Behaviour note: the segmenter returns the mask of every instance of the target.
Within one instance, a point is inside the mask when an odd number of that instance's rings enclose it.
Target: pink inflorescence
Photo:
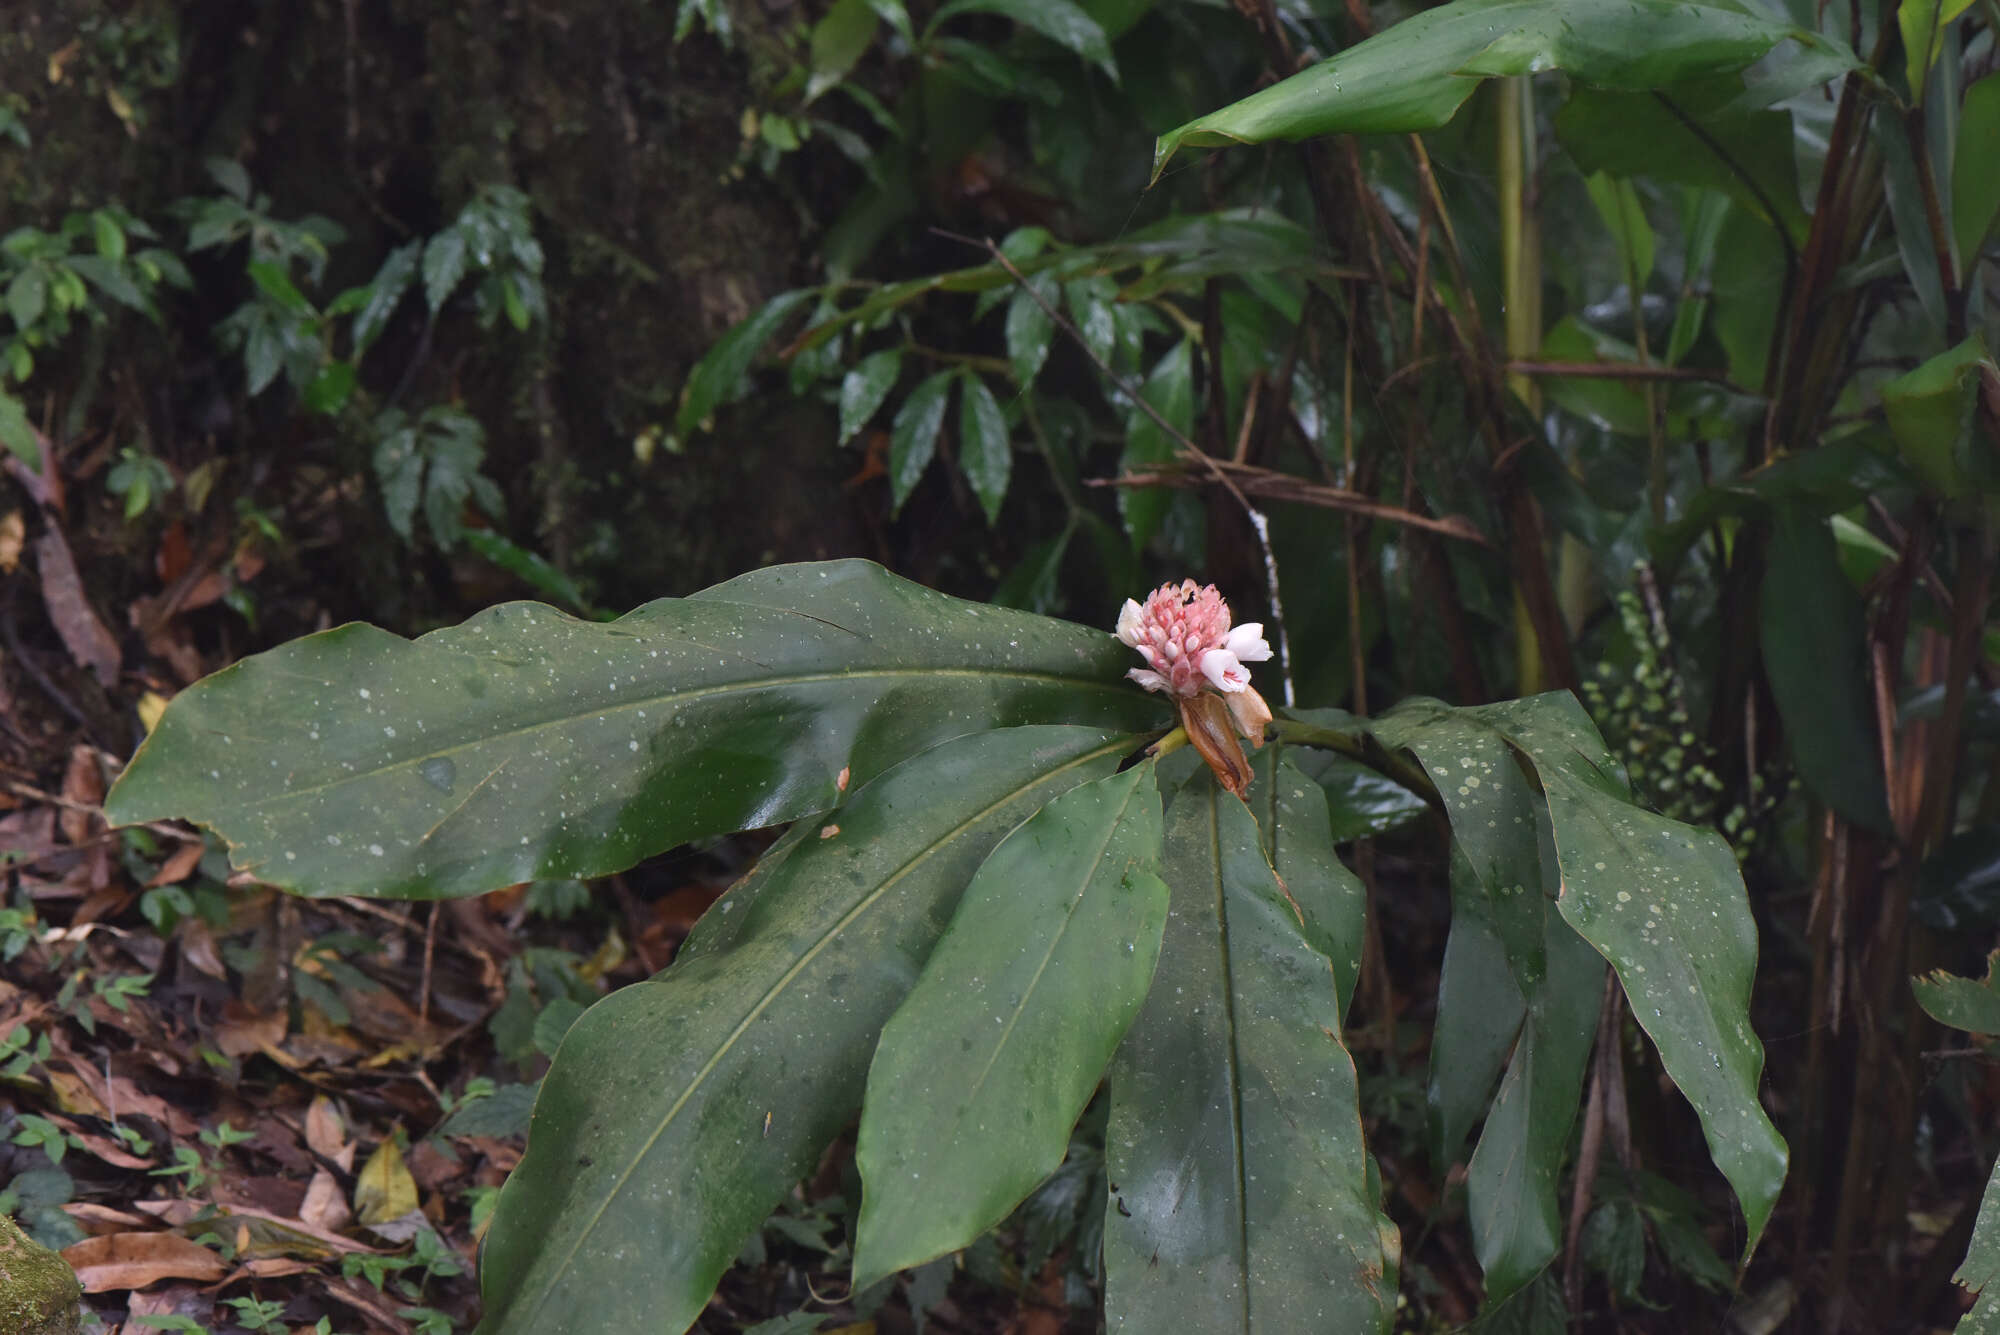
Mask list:
[[[1270,659],[1273,652],[1263,637],[1261,623],[1249,623],[1232,628],[1230,610],[1214,586],[1199,587],[1189,580],[1161,586],[1142,605],[1128,598],[1120,613],[1115,632],[1146,661],[1147,668],[1131,670],[1127,675],[1147,689],[1190,699],[1206,688],[1228,695],[1245,692],[1250,682],[1245,663]]]

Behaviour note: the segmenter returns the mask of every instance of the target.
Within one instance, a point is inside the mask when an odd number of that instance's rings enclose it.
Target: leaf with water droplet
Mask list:
[[[1166,722],[1163,705],[1122,679],[1132,656],[1106,631],[941,596],[863,561],[770,567],[683,599],[661,599],[610,623],[583,622],[537,604],[507,604],[411,642],[360,623],[306,637],[236,664],[179,694],[106,800],[116,824],[182,817],[213,828],[230,843],[233,864],[281,887],[315,895],[442,897],[477,893],[525,880],[609,874],[688,839],[782,822],[835,805],[842,770],[857,784],[949,735],[1033,722],[1071,722],[1138,732]],[[327,831],[345,836],[345,849],[324,842]],[[383,857],[355,856],[375,844]]]

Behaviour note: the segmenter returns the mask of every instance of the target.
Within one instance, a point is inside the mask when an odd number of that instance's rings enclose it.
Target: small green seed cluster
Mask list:
[[[1761,775],[1752,775],[1748,800],[1730,803],[1711,748],[1692,728],[1685,684],[1671,657],[1672,643],[1665,627],[1649,620],[1636,591],[1619,592],[1615,601],[1622,628],[1638,655],[1629,669],[1600,661],[1594,678],[1582,683],[1581,698],[1615,752],[1625,759],[1634,793],[1665,816],[1696,826],[1719,827],[1741,862],[1757,841],[1759,824],[1782,797]]]

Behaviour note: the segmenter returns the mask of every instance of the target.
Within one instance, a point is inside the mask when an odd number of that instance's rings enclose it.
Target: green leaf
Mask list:
[[[866,356],[846,373],[842,381],[839,399],[839,430],[838,443],[844,445],[855,436],[885,401],[900,374],[902,356],[899,349],[886,349]]]
[[[869,0],[870,8],[900,36],[907,45],[913,48],[917,46],[917,40],[907,9],[901,0]]]
[[[42,468],[42,459],[36,431],[28,420],[25,407],[18,398],[0,387],[0,443],[15,454],[29,467],[39,473]]]
[[[1966,273],[1971,271],[2000,212],[2000,172],[1992,171],[1992,164],[2000,159],[2000,72],[1980,78],[1963,95],[1952,173],[1952,220],[1958,255]]]
[[[603,1330],[681,1332],[701,1313],[720,1274],[782,1195],[808,1173],[861,1101],[867,1067],[882,1027],[909,992],[969,879],[1003,836],[1055,796],[1113,770],[1133,740],[1085,728],[1031,727],[977,733],[947,742],[879,776],[828,817],[804,824],[708,912],[672,969],[591,1007],[569,1033],[538,1097],[528,1152],[501,1192],[481,1267],[486,1335],[595,1335]]]
[[[813,28],[810,40],[811,74],[807,84],[806,101],[811,102],[844,79],[872,44],[880,20],[873,0],[837,0]]]
[[[1604,961],[1563,921],[1554,904],[1560,885],[1547,814],[1508,740],[1483,721],[1458,713],[1433,714],[1418,710],[1385,719],[1375,732],[1384,745],[1410,748],[1423,765],[1447,806],[1454,835],[1451,928],[1440,982],[1428,1091],[1434,1163],[1442,1175],[1480,1115],[1486,1119],[1468,1169],[1468,1208],[1489,1302],[1500,1303],[1532,1281],[1557,1254],[1563,1237],[1558,1181],[1578,1105],[1604,982]],[[1506,1068],[1496,1095],[1493,1082]]]
[[[47,274],[39,264],[31,264],[19,272],[8,285],[6,303],[9,314],[19,330],[25,331],[39,320],[47,305]]]
[[[459,227],[453,226],[433,236],[425,246],[421,266],[426,299],[432,314],[437,313],[466,274],[468,267],[468,247],[466,235]]]
[[[1978,982],[1940,970],[1913,980],[1912,985],[1917,1000],[1924,1010],[1939,1023],[1974,1034],[2000,1036],[2000,971],[2000,952],[1989,955],[1986,977]]]
[[[1826,78],[1858,64],[1850,53],[1818,34],[1733,9],[1665,0],[1633,0],[1610,6],[1595,0],[1459,0],[1420,13],[1262,92],[1161,135],[1155,150],[1155,179],[1178,149],[1301,139],[1340,133],[1387,133],[1430,130],[1443,126],[1485,77],[1524,75],[1552,69],[1565,69],[1579,82],[1632,92],[1745,69],[1788,38],[1805,46]]]
[[[937,11],[927,28],[927,34],[934,32],[948,19],[965,13],[994,13],[1010,18],[1099,66],[1115,84],[1119,79],[1118,70],[1103,28],[1084,10],[1070,0],[952,0]]]
[[[212,155],[204,161],[204,167],[218,186],[239,203],[246,203],[250,200],[251,184],[246,169],[235,160]]]
[[[115,264],[123,260],[127,252],[127,242],[124,230],[113,216],[102,209],[91,212],[94,243],[97,253],[111,263]]]
[[[423,247],[422,243],[413,241],[392,251],[384,261],[367,289],[367,298],[352,326],[353,355],[358,360],[386,328],[389,318],[417,276]]]
[[[1959,345],[1882,384],[1880,393],[1891,434],[1911,469],[1946,498],[1955,499],[2000,485],[2000,473],[1989,452],[1975,444],[1973,418],[1981,374],[1996,371],[1982,333],[1976,332]]]
[[[1738,100],[1743,80],[1734,77],[1673,89],[1668,96],[1578,87],[1553,118],[1559,139],[1584,171],[1668,181],[1721,192],[1753,216],[1786,229],[1794,239],[1803,239],[1806,219],[1799,197],[1792,117],[1787,112],[1745,106]]]
[[[990,524],[994,524],[1007,490],[1013,456],[1006,421],[998,402],[979,375],[967,369],[962,375],[964,386],[960,402],[959,443],[959,463]]]
[[[1270,744],[1259,750],[1252,761],[1253,782],[1245,799],[1258,821],[1264,852],[1301,920],[1301,931],[1307,943],[1327,958],[1332,968],[1337,1005],[1343,1017],[1353,999],[1363,950],[1367,893],[1359,880],[1339,859],[1325,792],[1300,769],[1297,761],[1309,754],[1305,749]]]
[[[356,386],[356,375],[353,364],[334,360],[324,367],[302,394],[302,404],[308,412],[332,416],[338,413],[351,396]]]
[[[935,453],[936,441],[948,407],[950,391],[957,375],[951,369],[932,374],[916,386],[897,413],[892,426],[889,459],[889,470],[892,488],[892,513],[899,511],[926,471]]]
[[[1070,314],[1085,347],[1095,359],[1107,365],[1111,364],[1116,351],[1117,327],[1114,311],[1117,294],[1116,286],[1107,275],[1098,274],[1066,284],[1063,290]]]
[[[1394,1312],[1399,1243],[1394,1226],[1378,1212],[1360,1123],[1354,1067],[1339,1038],[1341,1022],[1330,962],[1306,942],[1299,915],[1263,856],[1255,819],[1202,768],[1176,795],[1166,816],[1165,875],[1173,897],[1160,963],[1146,1003],[1113,1064],[1106,1152],[1112,1204],[1105,1217],[1106,1319],[1113,1332],[1387,1332]]]
[[[1903,40],[1912,104],[1920,107],[1924,100],[1928,73],[1943,51],[1948,26],[1971,6],[1972,0],[1902,0],[1897,9],[1897,21]]]
[[[1757,1099],[1763,1051],[1749,1025],[1748,1004],[1756,953],[1755,928],[1735,856],[1720,836],[1675,822],[1634,805],[1621,773],[1582,707],[1567,693],[1555,693],[1457,711],[1424,699],[1407,702],[1383,717],[1397,727],[1428,719],[1444,727],[1454,720],[1491,727],[1531,761],[1545,794],[1561,887],[1558,909],[1573,929],[1612,963],[1638,1022],[1653,1041],[1666,1071],[1700,1117],[1712,1157],[1741,1202],[1748,1226],[1746,1254],[1755,1247],[1784,1180],[1787,1149]],[[1484,775],[1475,767],[1452,788]]]
[[[1017,385],[1024,390],[1028,389],[1046,360],[1054,332],[1054,323],[1049,313],[1061,294],[1053,274],[1035,274],[1027,280],[1026,289],[1015,294],[1009,303],[1005,321],[1006,342]]]
[[[1005,839],[981,866],[910,994],[884,1029],[871,1066],[856,1155],[865,1189],[855,1249],[855,1288],[963,1247],[1000,1222],[1063,1160],[1073,1128],[1144,999],[1159,955],[1169,898],[1160,871],[1161,809],[1152,762],[1076,788],[1052,802]]]
[[[269,308],[256,309],[246,331],[243,350],[247,391],[253,396],[260,394],[273,383],[283,367],[285,350],[283,332],[273,323]]]
[[[578,582],[540,555],[489,529],[472,529],[462,534],[466,545],[486,560],[521,580],[539,594],[566,606],[578,614],[593,620],[611,620],[611,615],[595,606]]]
[[[1978,1299],[1956,1327],[1957,1335],[1991,1335],[2000,1328],[2000,1243],[2000,1166],[1996,1168],[1985,1189],[1966,1258],[1953,1277],[1959,1285],[1978,1294]]]
[[[179,694],[106,800],[117,824],[183,817],[217,829],[230,843],[234,863],[272,884],[317,895],[460,896],[527,880],[606,874],[692,838],[785,821],[836,804],[843,770],[859,783],[942,738],[981,728],[1058,720],[1136,731],[1164,724],[1160,703],[1121,680],[1131,655],[1110,633],[944,597],[861,561],[769,567],[683,599],[660,599],[610,624],[583,623],[539,604],[509,603],[412,642],[360,623],[309,636],[241,662]]]
[[[1646,217],[1640,196],[1629,180],[1596,171],[1586,179],[1585,184],[1591,199],[1612,237],[1622,265],[1630,281],[1632,299],[1636,304],[1654,267],[1655,235]]]
[[[1192,428],[1194,405],[1191,344],[1184,339],[1160,359],[1141,389],[1141,395],[1173,426],[1185,433]],[[1136,408],[1128,415],[1126,440],[1119,467],[1120,473],[1148,470],[1175,459],[1179,444],[1148,415]],[[1118,492],[1121,509],[1134,549],[1143,549],[1157,532],[1171,498],[1165,489],[1121,487]]]
[[[290,314],[310,317],[316,314],[314,307],[292,281],[282,266],[268,261],[252,260],[247,267],[248,274],[261,292]]]
[[[675,424],[675,434],[685,437],[705,423],[717,406],[732,400],[755,359],[792,313],[816,292],[807,289],[784,292],[765,304],[760,310],[725,333],[693,369],[684,388]]]
[[[1794,503],[1774,506],[1774,526],[1759,598],[1760,640],[1766,671],[1800,777],[1812,793],[1851,821],[1886,834],[1891,828],[1874,705],[1868,686],[1866,613],[1860,597],[1841,570],[1833,535],[1826,522]]]
[[[68,267],[104,294],[120,304],[143,314],[153,314],[147,295],[135,285],[123,266],[98,255],[78,255],[67,260]]]

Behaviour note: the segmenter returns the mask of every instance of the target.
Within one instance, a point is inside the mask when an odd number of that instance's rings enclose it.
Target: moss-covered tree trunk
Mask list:
[[[9,1216],[0,1213],[0,1335],[76,1335],[82,1325],[79,1301],[82,1290],[76,1275],[60,1256],[30,1239]]]

